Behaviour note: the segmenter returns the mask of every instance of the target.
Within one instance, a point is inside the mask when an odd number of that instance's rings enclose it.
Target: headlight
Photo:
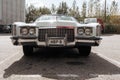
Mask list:
[[[26,28],[21,28],[21,34],[23,35],[27,35],[28,33],[28,29]]]
[[[29,31],[30,35],[32,35],[36,33],[36,32],[35,28],[30,28]]]
[[[90,28],[86,28],[85,31],[86,36],[87,35],[91,35],[92,31],[92,29]]]
[[[82,28],[78,28],[77,32],[79,35],[83,35],[84,33],[84,29]]]

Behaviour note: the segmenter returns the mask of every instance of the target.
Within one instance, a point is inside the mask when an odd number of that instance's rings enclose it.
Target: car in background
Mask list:
[[[103,20],[98,18],[85,18],[84,21],[84,23],[88,24],[89,23],[99,23],[101,26],[101,32],[104,32],[104,28],[105,28]]]
[[[11,27],[8,25],[7,25],[3,27],[2,31],[5,33],[11,33]]]
[[[101,31],[100,27],[102,26],[98,23],[90,24],[81,24],[73,17],[64,15],[56,14],[51,14],[49,15],[44,15],[39,17],[35,22],[31,23],[18,22],[14,22],[12,28],[12,36],[11,38],[14,45],[22,45],[23,47],[23,51],[25,56],[31,56],[32,53],[33,55],[34,49],[35,48],[55,48],[77,48],[79,51],[80,55],[85,56],[89,56],[89,55],[91,51],[91,47],[94,46],[99,46],[101,39],[100,35],[101,35],[100,31]]]

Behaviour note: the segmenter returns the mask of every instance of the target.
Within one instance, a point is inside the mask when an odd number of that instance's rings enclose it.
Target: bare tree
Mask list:
[[[118,4],[115,0],[113,1],[112,2],[110,10],[110,14],[112,15],[114,15],[118,14]]]
[[[82,7],[82,17],[85,18],[86,16],[86,12],[87,6],[86,1],[84,1]]]

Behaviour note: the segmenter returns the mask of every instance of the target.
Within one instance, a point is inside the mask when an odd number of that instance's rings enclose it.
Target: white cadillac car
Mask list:
[[[23,51],[25,56],[31,56],[29,55],[33,54],[34,48],[49,48],[78,48],[80,55],[84,56],[88,56],[89,55],[91,51],[91,47],[93,46],[97,46],[99,45],[101,40],[100,36],[101,32],[100,28],[100,24],[98,23],[80,24],[74,17],[63,15],[56,14],[53,14],[49,15],[44,15],[39,17],[35,22],[31,23],[18,22],[14,22],[12,28],[12,37],[11,37],[13,45],[22,45],[23,47]]]

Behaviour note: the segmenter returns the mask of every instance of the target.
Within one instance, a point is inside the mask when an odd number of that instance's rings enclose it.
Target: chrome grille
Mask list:
[[[67,41],[69,42],[73,42],[74,40],[74,29],[60,28],[51,28],[47,29],[39,29],[39,33],[38,40],[41,41],[45,41],[45,36],[47,33],[47,37],[65,37],[66,34],[67,36]]]

